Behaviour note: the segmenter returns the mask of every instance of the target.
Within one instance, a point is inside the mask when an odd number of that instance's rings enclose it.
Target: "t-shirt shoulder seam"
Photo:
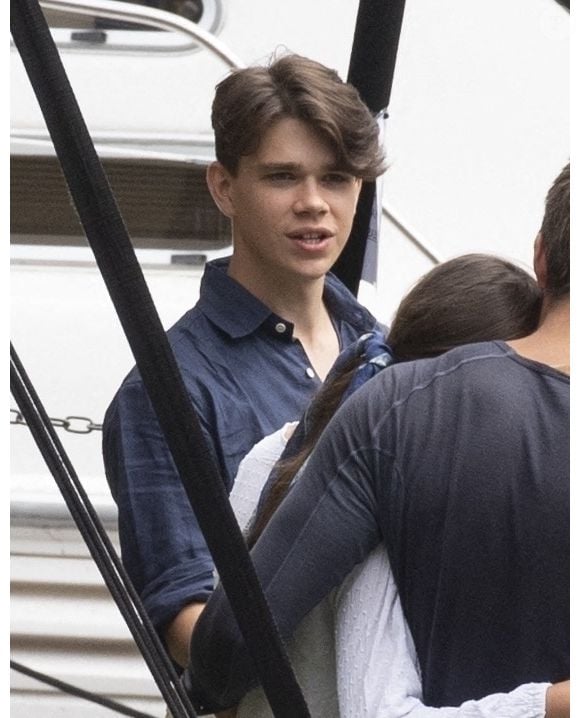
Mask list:
[[[510,358],[510,350],[501,348],[501,353],[494,352],[467,357],[463,357],[453,365],[437,371],[426,379],[417,384],[415,384],[406,392],[405,396],[395,400],[388,408],[384,415],[377,423],[373,432],[373,436],[378,432],[391,413],[407,403],[413,395],[428,388],[435,382],[456,372],[467,365],[482,361]]]

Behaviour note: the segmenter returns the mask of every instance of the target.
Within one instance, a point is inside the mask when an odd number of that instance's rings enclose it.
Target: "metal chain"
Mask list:
[[[52,425],[57,428],[61,428],[71,433],[78,434],[88,434],[94,431],[102,431],[102,424],[97,424],[87,417],[77,416],[72,415],[63,419],[55,418],[49,418]],[[10,409],[11,416],[10,420],[10,424],[15,425],[21,425],[26,426],[26,422],[21,412],[15,409]]]

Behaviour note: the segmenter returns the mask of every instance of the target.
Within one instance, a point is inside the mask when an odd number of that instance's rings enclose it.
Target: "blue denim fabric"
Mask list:
[[[320,384],[300,343],[293,340],[293,325],[278,316],[227,275],[228,259],[208,263],[202,280],[199,301],[167,334],[204,432],[226,485],[231,488],[240,460],[256,442],[288,421],[298,419]],[[155,625],[162,628],[184,605],[195,600],[205,600],[213,588],[213,564],[138,373],[134,368],[124,382],[107,411],[104,423],[103,450],[107,477],[118,508],[122,560]],[[323,297],[343,347],[376,326],[376,320],[361,306],[335,277],[328,275]]]
[[[269,523],[251,554],[270,606],[283,636],[288,637],[301,619],[381,541],[386,545],[421,667],[425,704],[434,706],[455,705],[528,682],[554,682],[569,677],[569,378],[547,367],[518,357],[502,342],[492,342],[458,348],[438,358],[394,365],[376,375],[341,407],[322,436],[303,473]],[[222,588],[218,587],[196,626],[191,643],[191,662],[184,682],[199,709],[233,706],[255,682],[254,669]]]

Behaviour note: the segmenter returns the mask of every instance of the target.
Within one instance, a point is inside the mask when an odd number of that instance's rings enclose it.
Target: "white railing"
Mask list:
[[[202,46],[209,50],[230,67],[235,68],[245,66],[245,63],[222,42],[212,34],[195,23],[176,14],[154,8],[122,2],[115,0],[40,0],[40,5],[47,10],[93,16],[117,20],[128,21],[133,23],[167,31],[180,32],[193,41],[186,49],[190,50]],[[173,46],[165,45],[160,49],[164,52],[184,51],[184,45]],[[146,51],[153,51],[157,50],[154,45],[148,46]],[[91,45],[93,52],[95,47]]]
[[[433,249],[429,247],[428,243],[423,239],[419,237],[419,233],[415,230],[410,228],[408,224],[398,217],[394,210],[383,202],[382,209],[382,215],[386,218],[424,255],[435,265],[439,264],[445,260]]]

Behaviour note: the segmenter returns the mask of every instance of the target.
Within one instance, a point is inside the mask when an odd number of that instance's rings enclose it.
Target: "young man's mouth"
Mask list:
[[[298,230],[288,233],[288,237],[294,241],[298,242],[303,246],[315,248],[325,244],[333,235],[329,230],[323,229],[318,230]]]

